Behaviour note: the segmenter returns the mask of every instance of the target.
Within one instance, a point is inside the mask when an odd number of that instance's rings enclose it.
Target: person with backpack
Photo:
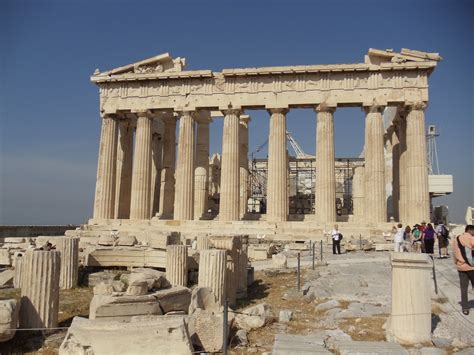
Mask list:
[[[439,258],[442,259],[448,258],[447,252],[447,248],[449,244],[449,231],[444,225],[442,221],[441,221],[436,225],[435,230],[435,232],[437,237],[439,250]]]
[[[457,237],[453,242],[453,252],[454,260],[458,273],[460,281],[462,314],[469,315],[468,292],[469,280],[471,283],[471,287],[474,287],[474,225],[467,225],[465,229],[465,233]]]

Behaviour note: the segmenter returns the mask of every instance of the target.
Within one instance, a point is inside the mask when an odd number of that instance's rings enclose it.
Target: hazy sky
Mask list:
[[[375,1],[223,1],[43,1],[1,0],[0,8],[0,224],[45,224],[82,223],[92,216],[92,210],[100,129],[98,88],[88,80],[95,69],[106,70],[166,52],[187,58],[187,69],[219,69],[235,67],[362,62],[368,48],[407,48],[439,53],[444,58],[430,78],[430,103],[426,113],[427,124],[436,124],[441,134],[437,141],[441,171],[454,175],[455,193],[434,203],[449,205],[452,220],[462,223],[467,205],[474,205],[473,178],[473,79],[473,1],[423,1],[419,0]],[[335,116],[336,157],[358,156],[363,146],[364,117],[362,111],[355,109],[337,109]],[[288,128],[306,152],[315,154],[315,113],[310,110],[292,110],[288,115]],[[250,152],[265,141],[268,131],[268,114],[264,111],[249,111],[253,119],[250,126]],[[211,127],[211,152],[221,151],[222,120],[216,120]]]

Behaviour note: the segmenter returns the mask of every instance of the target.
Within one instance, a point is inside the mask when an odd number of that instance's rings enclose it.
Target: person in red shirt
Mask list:
[[[463,314],[468,315],[469,313],[468,298],[468,291],[469,281],[471,282],[471,286],[474,287],[474,225],[467,225],[465,229],[465,233],[457,237],[453,242],[453,255],[455,264],[459,274],[461,294],[461,305]]]

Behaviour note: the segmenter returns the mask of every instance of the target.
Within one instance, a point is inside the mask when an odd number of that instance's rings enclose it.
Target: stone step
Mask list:
[[[273,349],[273,355],[295,355],[318,354],[331,354],[331,352],[324,348],[324,337],[316,335],[308,336],[296,335],[280,334],[276,334]]]

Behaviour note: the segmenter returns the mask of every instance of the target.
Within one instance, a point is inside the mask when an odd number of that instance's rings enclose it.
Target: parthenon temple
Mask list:
[[[344,228],[374,229],[387,227],[390,218],[410,224],[430,219],[430,198],[428,188],[427,150],[425,136],[425,111],[428,101],[428,78],[441,58],[438,54],[406,49],[400,51],[369,49],[362,63],[224,69],[219,72],[208,70],[185,70],[185,58],[173,58],[167,53],[108,71],[95,71],[90,80],[100,88],[101,135],[93,218],[89,222],[90,226],[107,226],[118,229],[139,226],[146,228],[207,231],[217,228],[220,232],[247,229],[268,233],[299,234],[298,230],[324,230],[337,222]],[[317,128],[314,136],[316,144],[315,167],[314,212],[301,218],[290,212],[289,179],[290,164],[288,157],[286,118],[288,111],[299,108],[313,108]],[[360,107],[365,113],[365,141],[363,158],[360,163],[351,167],[351,186],[352,206],[350,215],[344,221],[336,212],[336,172],[334,122],[334,111],[346,107]],[[249,187],[248,131],[253,109],[263,109],[268,112],[269,124],[266,196],[266,213],[251,214],[248,207]],[[222,155],[210,160],[210,124],[223,116]],[[396,113],[389,126],[384,127],[383,114],[389,108]],[[391,212],[387,211],[386,176],[391,183]],[[218,177],[212,175],[212,166],[217,158],[220,169]],[[387,146],[391,152],[391,165],[385,163]],[[211,202],[215,203],[215,214],[209,213]]]

